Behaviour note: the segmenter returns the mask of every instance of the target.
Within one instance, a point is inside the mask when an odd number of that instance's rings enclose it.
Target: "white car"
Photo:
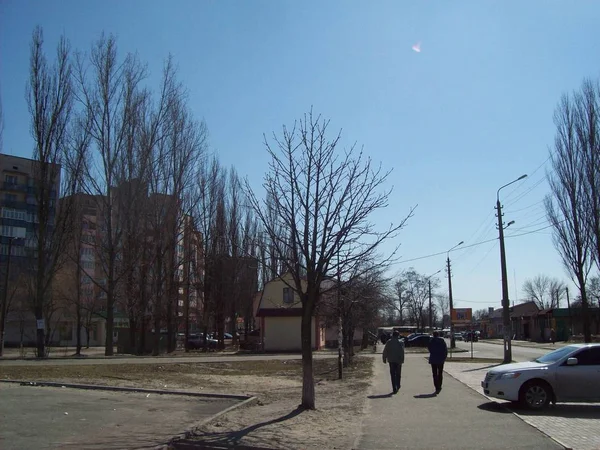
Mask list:
[[[600,402],[600,344],[573,344],[553,351],[533,361],[502,365],[489,370],[481,384],[485,394],[491,397],[512,401],[517,401],[529,408],[534,409],[544,408],[551,402]]]

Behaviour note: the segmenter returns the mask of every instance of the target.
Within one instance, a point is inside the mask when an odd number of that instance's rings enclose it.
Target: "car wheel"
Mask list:
[[[552,396],[551,389],[546,382],[533,380],[524,384],[520,390],[519,401],[522,405],[530,409],[541,409],[546,407],[550,403]]]

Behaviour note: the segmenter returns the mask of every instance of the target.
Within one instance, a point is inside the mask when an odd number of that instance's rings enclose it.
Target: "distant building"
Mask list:
[[[37,217],[37,206],[36,191],[39,187],[36,174],[36,160],[10,155],[0,154],[0,174],[1,178],[0,189],[0,266],[2,293],[7,292],[10,308],[7,318],[6,337],[5,344],[10,345],[22,340],[31,343],[36,341],[36,324],[33,312],[31,294],[17,283],[20,277],[33,273],[37,262],[36,247],[37,243],[36,234],[39,229],[39,221]],[[53,164],[49,167],[57,172],[55,184],[49,191],[49,200],[50,213],[45,225],[51,234],[54,229],[58,204],[60,181],[60,165]],[[10,248],[10,272],[7,287],[4,283]]]

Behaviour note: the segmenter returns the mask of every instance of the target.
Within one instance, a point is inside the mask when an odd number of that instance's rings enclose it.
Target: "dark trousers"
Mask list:
[[[440,363],[442,364],[431,364],[434,385],[436,389],[441,389],[442,385],[443,377],[443,369],[444,363]]]
[[[402,368],[402,364],[399,363],[389,362],[389,366],[392,385],[394,391],[397,391],[400,387],[401,374]]]

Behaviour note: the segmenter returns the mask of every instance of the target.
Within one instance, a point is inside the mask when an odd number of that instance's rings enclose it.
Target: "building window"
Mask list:
[[[283,289],[283,302],[287,304],[292,303],[293,303],[293,292],[291,288],[287,287],[286,287],[284,288]]]
[[[5,181],[7,184],[11,184],[16,185],[18,181],[16,176],[12,175],[7,175],[6,174]]]

